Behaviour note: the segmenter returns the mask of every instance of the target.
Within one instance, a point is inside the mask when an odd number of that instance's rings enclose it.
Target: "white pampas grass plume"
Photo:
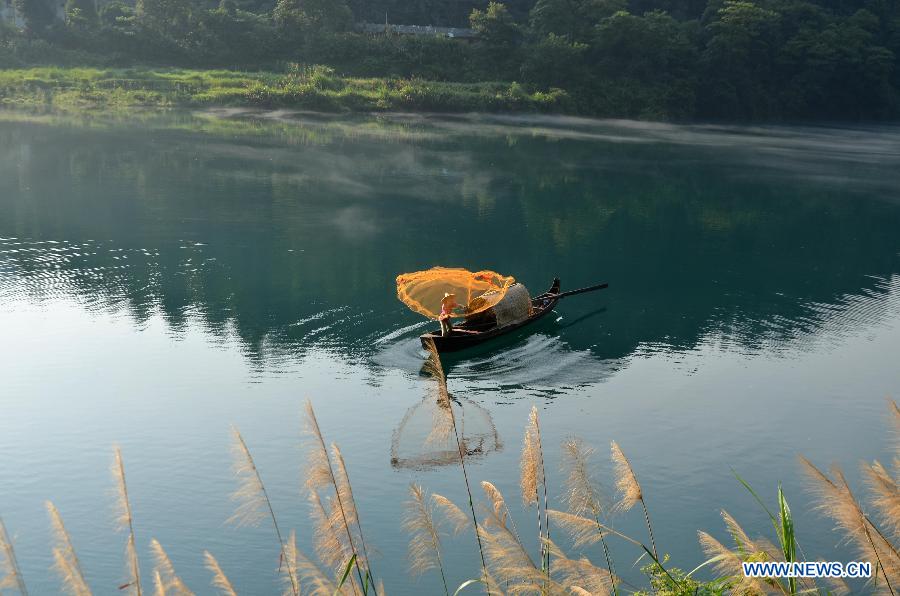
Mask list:
[[[84,577],[80,564],[68,533],[59,512],[52,502],[48,501],[45,504],[49,514],[55,539],[55,544],[53,551],[55,567],[62,580],[62,589],[73,596],[90,596],[91,592]]]
[[[641,503],[652,549],[654,558],[659,562],[659,557],[656,547],[648,510],[644,499],[643,492],[630,463],[616,442],[611,442],[611,455],[616,472],[616,484],[621,498],[615,509],[622,511],[629,511],[637,502]]]
[[[471,519],[456,505],[444,496],[437,494],[433,494],[432,498],[436,506],[443,514],[445,518],[452,528],[454,535],[457,535],[472,525]]]
[[[595,596],[607,596],[614,583],[614,579],[610,572],[594,565],[591,561],[584,557],[577,559],[570,559],[552,540],[546,539],[545,548],[551,556],[551,576],[559,578],[558,581],[565,586],[576,586]]]
[[[335,570],[341,569],[352,557],[352,552],[344,539],[345,535],[342,523],[335,517],[340,515],[340,511],[330,511],[326,508],[317,492],[313,491],[309,493],[310,509],[310,516],[313,526],[313,542],[316,555],[321,562],[328,567]]]
[[[152,539],[150,544],[156,563],[155,574],[161,579],[163,588],[166,594],[174,596],[193,596],[193,592],[187,588],[175,571],[174,566],[168,555],[162,546],[156,539]]]
[[[616,505],[616,509],[620,511],[628,511],[643,498],[642,489],[638,481],[628,460],[617,443],[614,440],[611,444],[611,456],[615,467],[616,479],[616,487],[620,495],[620,500]]]
[[[406,504],[406,512],[402,526],[410,535],[409,547],[410,573],[416,577],[430,569],[439,569],[446,594],[450,593],[447,585],[442,562],[440,538],[434,518],[434,508],[432,500],[425,495],[421,486],[412,483],[409,490],[411,498]]]
[[[538,488],[541,475],[540,438],[537,426],[537,409],[533,406],[529,415],[529,422],[526,427],[520,463],[520,485],[523,503],[526,506],[536,505],[538,501]]]
[[[597,543],[607,533],[596,520],[566,512],[554,510],[548,510],[549,519],[569,535],[573,542],[574,548],[579,548]]]
[[[234,524],[238,526],[256,526],[269,515],[269,500],[254,460],[242,436],[236,427],[232,427],[232,449],[233,457],[232,470],[238,481],[238,487],[231,495],[231,500],[236,503],[235,511],[226,523]]]
[[[868,560],[875,564],[874,580],[877,581],[879,576],[892,588],[900,585],[900,556],[893,545],[885,538],[877,527],[868,519],[849,487],[841,471],[837,468],[832,468],[832,480],[802,456],[800,460],[812,482],[812,488],[819,501],[818,509],[832,519],[858,549],[861,560]]]
[[[713,568],[719,577],[727,577],[733,579],[732,593],[737,595],[750,596],[764,595],[768,592],[758,579],[744,576],[742,565],[744,559],[736,553],[726,547],[706,532],[698,531],[698,536],[701,547],[705,555],[711,559],[716,559]]]
[[[27,596],[27,591],[16,557],[12,541],[8,534],[2,519],[0,517],[0,590],[5,589],[17,589],[23,596]]]
[[[279,543],[281,560],[285,559],[286,545],[265,487],[251,453],[238,429],[232,426],[233,471],[238,480],[238,487],[230,498],[237,503],[235,513],[229,518],[228,522],[239,526],[248,525],[255,525],[268,516],[271,521]],[[299,596],[299,587],[296,577],[289,573],[294,595]]]
[[[213,575],[211,583],[213,587],[217,588],[220,594],[227,596],[237,596],[237,593],[230,581],[221,568],[218,562],[212,554],[207,551],[204,551],[205,566]]]
[[[334,596],[338,594],[357,593],[351,580],[348,575],[349,584],[339,589],[334,581],[332,581],[324,571],[317,565],[306,557],[298,549],[297,554],[297,569],[302,581],[303,586],[305,593],[311,596]]]
[[[895,541],[900,537],[900,487],[897,482],[884,467],[880,462],[876,461],[869,465],[863,464],[862,469],[867,482],[874,495],[872,502]]]
[[[132,593],[141,596],[142,590],[139,565],[135,543],[133,516],[128,491],[123,461],[120,449],[117,445],[114,449],[114,459],[112,467],[112,472],[116,485],[117,523],[120,529],[128,532],[128,540],[126,544],[126,556],[128,581],[119,587],[120,590],[128,589]]]
[[[595,450],[584,443],[576,437],[563,442],[563,469],[566,473],[564,501],[567,505],[570,512],[576,515],[584,515],[589,514],[595,517],[600,517],[603,513],[603,506],[600,490],[590,471],[589,461]]]

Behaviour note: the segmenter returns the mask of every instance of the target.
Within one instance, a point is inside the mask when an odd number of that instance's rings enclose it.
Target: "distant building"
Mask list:
[[[477,35],[472,29],[464,28],[411,25],[379,24],[374,23],[356,23],[355,30],[359,32],[375,35],[399,35],[420,36],[441,37],[465,39],[474,39]]]

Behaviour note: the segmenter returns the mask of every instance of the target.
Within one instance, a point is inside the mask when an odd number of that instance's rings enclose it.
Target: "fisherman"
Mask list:
[[[449,336],[452,331],[452,321],[451,319],[454,308],[455,310],[458,306],[455,299],[455,295],[451,293],[445,293],[443,298],[441,301],[441,311],[439,318],[442,336]]]

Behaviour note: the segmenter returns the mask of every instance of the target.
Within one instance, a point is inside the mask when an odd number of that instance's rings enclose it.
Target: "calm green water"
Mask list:
[[[446,361],[450,390],[464,402],[473,424],[499,444],[471,461],[473,479],[490,479],[507,494],[522,533],[531,534],[533,514],[518,507],[517,470],[522,431],[532,404],[540,408],[549,469],[560,497],[559,442],[574,433],[598,447],[597,476],[610,487],[609,440],[618,440],[642,479],[658,542],[678,566],[691,569],[702,560],[695,533],[701,528],[726,541],[718,510],[725,507],[754,534],[771,534],[769,521],[730,473],[732,466],[772,502],[780,480],[796,513],[801,544],[811,558],[850,560],[829,522],[813,513],[796,458],[801,452],[820,465],[839,463],[859,486],[858,460],[890,459],[886,397],[900,398],[900,129],[702,127],[558,119],[397,117],[353,120],[289,114],[146,114],[71,119],[0,112],[0,513],[15,538],[20,563],[33,594],[56,592],[44,499],[53,499],[67,522],[90,582],[99,594],[115,594],[124,573],[124,535],[114,532],[109,467],[114,443],[124,451],[145,577],[152,568],[147,543],[155,536],[168,550],[184,580],[199,593],[211,593],[201,552],[211,550],[242,594],[274,593],[278,554],[270,528],[231,527],[229,426],[238,425],[254,453],[284,528],[296,528],[301,548],[311,552],[306,500],[300,493],[302,403],[311,398],[327,438],[340,444],[348,461],[368,541],[379,553],[372,564],[392,594],[435,593],[441,584],[433,573],[414,582],[405,573],[406,537],[398,525],[408,485],[413,481],[464,504],[461,472],[453,465],[407,466],[392,460],[392,442],[421,436],[431,383],[418,373],[424,359],[416,337],[427,327],[393,297],[395,275],[437,264],[492,269],[514,275],[538,293],[558,274],[566,289],[608,280],[610,290],[564,300],[554,315],[522,334]],[[447,561],[453,586],[478,574],[473,538],[447,539]],[[622,543],[613,549],[625,576],[638,553]],[[641,517],[617,517],[615,526],[642,538]]]

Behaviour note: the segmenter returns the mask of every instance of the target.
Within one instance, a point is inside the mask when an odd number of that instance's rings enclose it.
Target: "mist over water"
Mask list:
[[[575,432],[598,448],[598,476],[609,481],[608,442],[618,441],[641,477],[661,547],[687,570],[702,562],[695,531],[726,537],[717,511],[725,507],[753,534],[769,534],[769,521],[729,472],[734,467],[770,500],[779,481],[786,487],[805,551],[826,559],[850,560],[827,521],[812,513],[795,458],[800,452],[822,466],[839,462],[858,487],[857,461],[890,458],[886,398],[897,399],[900,380],[900,128],[688,126],[551,117],[397,115],[347,118],[288,112],[218,111],[72,117],[0,112],[0,373],[0,513],[13,534],[24,573],[35,594],[55,592],[45,498],[59,506],[96,593],[113,593],[123,571],[124,536],[113,532],[110,467],[113,443],[123,447],[143,564],[150,570],[149,539],[159,539],[192,589],[207,593],[202,551],[211,550],[241,592],[264,593],[276,586],[277,550],[267,528],[236,529],[223,524],[230,515],[229,425],[238,424],[259,463],[283,526],[297,529],[300,547],[310,551],[306,500],[299,493],[301,406],[311,397],[327,439],[339,442],[347,459],[367,536],[381,554],[373,564],[392,594],[430,593],[440,585],[434,576],[414,581],[404,573],[406,539],[397,522],[411,480],[463,504],[464,488],[456,466],[392,467],[391,444],[407,412],[429,395],[418,336],[431,326],[395,300],[395,275],[436,265],[488,268],[516,276],[536,295],[558,276],[566,290],[607,280],[608,291],[564,299],[552,315],[524,332],[444,360],[451,392],[491,419],[499,444],[472,461],[475,480],[491,480],[516,504],[518,453],[529,406],[540,407],[549,461],[556,470],[560,441]],[[455,586],[477,573],[477,555],[462,537],[446,544]],[[640,535],[642,519],[625,516],[615,527]],[[530,528],[531,516],[515,506],[516,523]],[[615,545],[625,568],[638,555]]]

